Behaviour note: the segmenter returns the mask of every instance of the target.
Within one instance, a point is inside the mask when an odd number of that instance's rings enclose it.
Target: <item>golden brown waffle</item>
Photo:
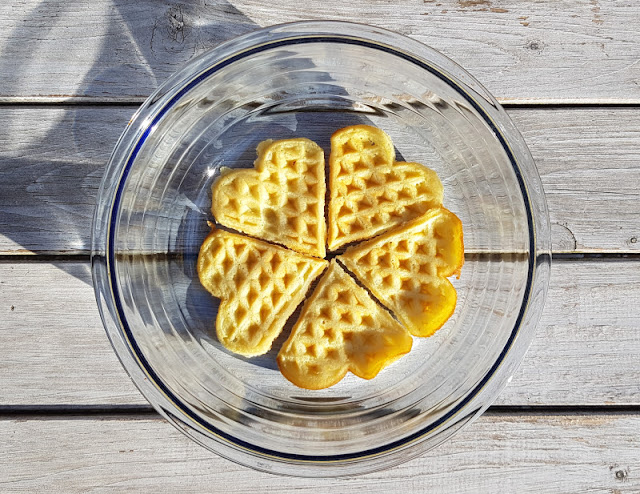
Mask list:
[[[367,379],[375,377],[382,368],[411,349],[412,339],[408,332],[371,298],[334,260],[320,281],[312,295],[305,303],[300,317],[278,355],[277,361],[282,374],[295,385],[308,389],[321,389],[329,387],[341,380],[348,370],[360,377]]]
[[[219,341],[229,350],[245,356],[264,355],[271,347],[272,343],[281,332],[286,321],[305,296],[311,283],[327,266],[327,261],[311,258],[292,251],[240,235],[214,229],[202,244],[197,265],[197,270],[201,283],[212,295],[221,299],[216,322],[216,329]]]
[[[390,308],[414,336],[429,336],[442,326],[453,313],[456,303],[456,290],[446,277],[459,273],[464,261],[462,225],[457,216],[443,208],[437,208],[403,226],[390,231],[376,238],[349,249],[339,258],[383,304]]]
[[[428,168],[416,163],[396,162],[393,145],[389,137],[380,129],[363,125],[356,125],[339,130],[332,135],[330,161],[330,191],[328,241],[329,250],[335,250],[342,245],[371,237],[423,214],[429,209],[442,205],[443,187],[436,173]]]
[[[300,138],[275,141],[264,141],[258,148],[258,155],[254,170],[234,170],[222,175],[212,186],[212,212],[216,220],[221,224],[248,234],[281,244],[299,252],[319,257],[325,257],[326,229],[324,218],[325,186],[324,153],[320,147],[309,139]]]

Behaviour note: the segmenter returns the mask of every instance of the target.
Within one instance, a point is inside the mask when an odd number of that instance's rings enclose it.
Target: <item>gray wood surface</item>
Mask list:
[[[112,350],[102,327],[92,291],[88,264],[71,262],[45,263],[0,263],[0,344],[5,356],[0,362],[0,374],[3,378],[0,406],[146,404],[125,373]],[[556,263],[553,267],[548,301],[531,347],[520,368],[497,402],[504,405],[640,405],[640,345],[637,322],[640,318],[640,270],[634,261],[572,261]]]
[[[23,0],[18,2],[3,2],[0,8],[0,97],[2,101],[67,101],[71,99],[111,101],[140,101],[173,72],[193,56],[237,35],[268,25],[306,19],[334,19],[368,23],[400,32],[432,46],[457,61],[504,102],[640,102],[640,30],[640,10],[634,2],[609,0],[580,1],[576,0],[523,2],[516,0],[403,0],[303,2],[288,0],[280,1],[277,8],[271,3],[257,0],[171,1],[81,0],[75,2]]]
[[[327,492],[581,493],[640,493],[640,256],[640,165],[640,7],[631,0],[535,0],[369,0],[312,2],[247,0],[76,0],[14,0],[0,3],[0,303],[0,492]],[[363,22],[401,32],[436,48],[466,68],[504,104],[526,140],[539,167],[550,210],[554,252],[574,254],[574,259],[554,262],[547,304],[530,351],[508,387],[488,414],[435,451],[388,471],[346,480],[285,479],[255,472],[212,455],[154,416],[122,368],[105,335],[95,304],[88,263],[90,224],[101,175],[116,140],[140,102],[188,59],[233,37],[274,23],[321,18]],[[536,413],[517,411],[512,406],[538,406]],[[123,410],[144,412],[125,416]]]
[[[624,414],[570,415],[490,415],[484,416],[445,444],[417,459],[383,472],[347,479],[313,479],[285,478],[253,471],[217,457],[189,440],[167,423],[156,419],[112,419],[108,420],[76,418],[41,421],[14,419],[0,420],[0,463],[4,465],[0,489],[4,492],[32,492],[40,490],[44,482],[59,492],[191,492],[260,493],[333,492],[339,493],[452,492],[459,494],[529,493],[544,494],[607,493],[637,493],[640,489],[640,465],[635,438],[640,427],[640,416]]]
[[[97,192],[105,165],[118,138],[134,111],[135,107],[52,107],[0,107],[0,120],[6,123],[0,127],[0,253],[87,253],[90,248],[90,228]],[[543,182],[551,216],[554,252],[640,252],[640,193],[637,186],[640,182],[640,112],[634,108],[512,109],[509,113],[524,136],[537,163]]]

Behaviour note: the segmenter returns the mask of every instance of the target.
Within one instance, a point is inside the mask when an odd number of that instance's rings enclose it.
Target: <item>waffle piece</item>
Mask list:
[[[306,301],[301,314],[290,335],[278,354],[277,361],[282,374],[295,385],[308,389],[324,389],[342,380],[348,370],[367,380],[375,377],[382,368],[411,350],[412,338],[406,330],[370,297],[334,260],[324,275],[310,298]]]
[[[464,261],[462,225],[457,216],[443,208],[436,208],[403,226],[390,231],[377,238],[348,249],[340,258],[344,263],[379,300],[393,311],[414,336],[429,336],[439,329],[454,312],[457,297],[455,289],[446,277],[459,274]]]
[[[330,190],[328,244],[329,250],[335,250],[342,245],[374,236],[423,214],[429,209],[442,205],[443,191],[442,184],[434,171],[418,163],[396,162],[393,145],[389,137],[380,129],[363,125],[356,125],[336,131],[331,138],[330,171]]]
[[[222,175],[212,186],[212,213],[220,224],[257,237],[284,245],[301,253],[321,257],[325,257],[326,229],[324,218],[325,186],[324,152],[314,141],[303,138],[275,141],[265,141],[258,146],[258,157],[253,170],[234,170]]]
[[[311,283],[327,266],[327,261],[311,258],[292,251],[240,235],[214,229],[203,242],[198,259],[197,270],[201,283],[212,295],[221,299],[216,322],[218,340],[230,351],[246,356],[264,355],[271,347],[272,343],[281,332],[286,321],[303,299]]]

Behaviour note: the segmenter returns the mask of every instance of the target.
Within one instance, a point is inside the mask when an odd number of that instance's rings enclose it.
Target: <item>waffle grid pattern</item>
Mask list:
[[[374,236],[388,229],[420,216],[430,209],[442,205],[443,187],[435,172],[417,163],[396,162],[392,143],[388,136],[378,129],[366,126],[355,126],[337,131],[332,137],[330,161],[331,198],[329,206],[329,231],[328,242],[329,250],[335,250],[343,245]]]
[[[389,307],[415,336],[428,336],[437,330],[450,316],[456,304],[456,290],[446,277],[460,272],[463,261],[462,226],[457,216],[443,208],[437,208],[403,226],[349,249],[339,257],[344,263],[382,303]]]
[[[325,191],[324,156],[322,149],[308,139],[291,139],[286,141],[268,142],[260,146],[254,170],[240,170],[230,171],[214,184],[212,191],[212,213],[220,224],[260,238],[281,244],[299,252],[319,257],[325,257],[326,228],[324,218]]]
[[[245,356],[262,354],[269,350],[273,341],[280,333],[286,321],[303,299],[311,283],[327,265],[326,261],[308,257],[286,249],[250,238],[220,230],[214,230],[205,241],[198,262],[198,270],[202,284],[213,295],[222,299],[216,324],[218,338],[228,349]]]
[[[278,364],[284,376],[296,384],[309,389],[318,389],[330,386],[341,380],[348,370],[360,377],[371,379],[388,363],[411,349],[412,340],[406,330],[371,298],[334,260],[321,279],[312,296],[305,304],[300,317],[278,355]]]

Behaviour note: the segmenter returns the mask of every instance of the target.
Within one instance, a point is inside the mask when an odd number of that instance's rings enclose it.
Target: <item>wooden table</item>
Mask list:
[[[640,75],[640,6],[634,0],[539,0],[531,3],[514,0],[327,0],[323,2],[279,1],[279,9],[259,0],[167,1],[73,1],[7,0],[0,7],[0,346],[0,492],[156,491],[265,492],[309,491],[390,492],[521,493],[640,492]],[[483,417],[442,447],[394,469],[347,480],[286,479],[249,470],[207,452],[158,418],[127,377],[106,339],[94,300],[89,268],[90,228],[97,190],[108,155],[137,105],[174,70],[195,55],[231,37],[271,24],[312,18],[364,21],[398,31],[439,49],[469,70],[502,102],[525,137],[539,168],[551,212],[554,260],[548,301],[532,347],[509,387]]]

